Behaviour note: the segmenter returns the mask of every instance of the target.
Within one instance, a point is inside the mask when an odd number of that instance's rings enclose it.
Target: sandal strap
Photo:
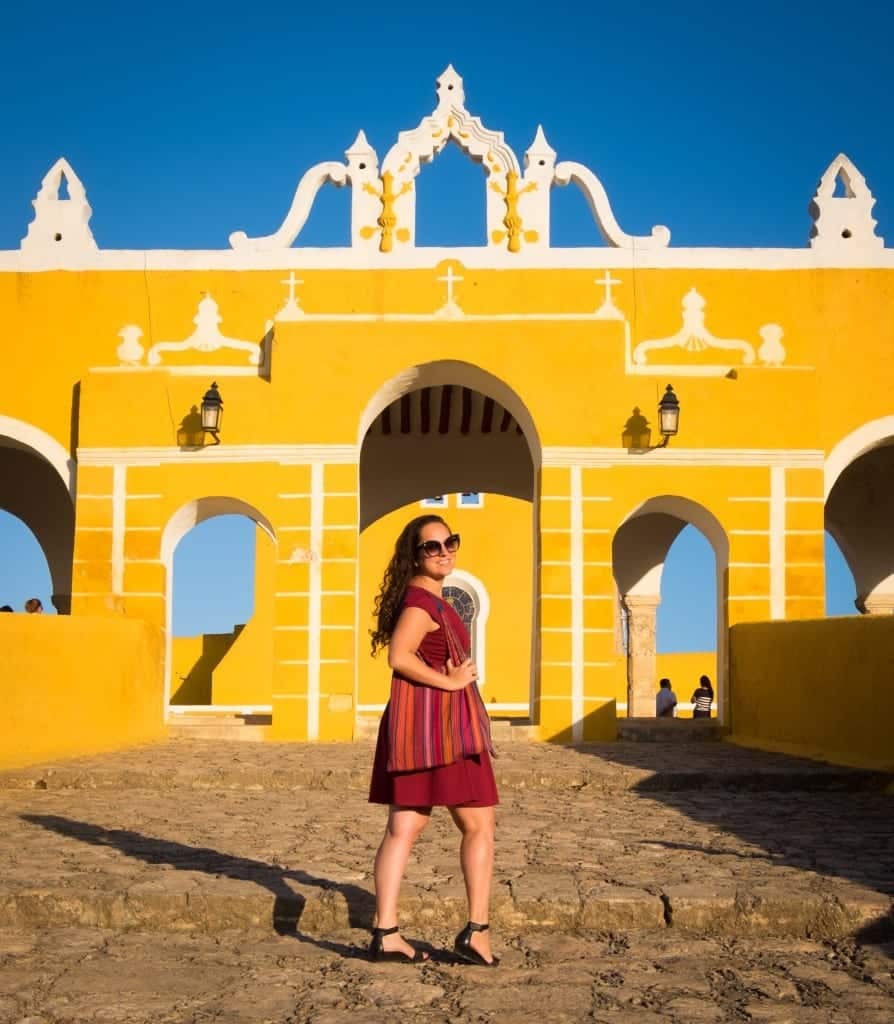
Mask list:
[[[399,931],[399,926],[397,925],[387,928],[382,928],[376,927],[372,929],[373,936],[384,936],[394,934]]]
[[[489,923],[478,923],[469,921],[466,926],[469,931],[475,932],[479,932],[484,931],[489,929]]]

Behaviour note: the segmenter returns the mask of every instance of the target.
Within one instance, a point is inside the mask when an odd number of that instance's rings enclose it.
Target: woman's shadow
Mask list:
[[[178,870],[200,871],[208,874],[256,883],[273,893],[272,927],[277,934],[289,936],[345,957],[366,957],[365,950],[331,941],[318,939],[298,929],[307,899],[288,885],[288,881],[340,893],[347,903],[349,927],[369,930],[372,925],[375,903],[373,894],[357,886],[312,875],[302,870],[282,868],[259,861],[225,854],[209,848],[188,846],[175,841],[159,839],[128,830],[110,829],[56,815],[23,814],[21,819],[56,833],[96,846],[111,847],[126,855],[150,864],[166,864]]]

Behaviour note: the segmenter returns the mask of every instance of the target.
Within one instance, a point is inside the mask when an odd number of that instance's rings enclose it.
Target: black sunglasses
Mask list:
[[[456,533],[449,535],[444,541],[443,546],[441,541],[432,539],[421,542],[417,546],[417,551],[421,550],[426,557],[434,557],[443,553],[448,554],[452,554],[456,552],[460,546],[460,535]]]

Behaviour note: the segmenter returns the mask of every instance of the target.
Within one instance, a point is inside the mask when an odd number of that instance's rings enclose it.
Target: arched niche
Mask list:
[[[661,495],[649,499],[631,511],[615,534],[612,547],[613,571],[618,593],[628,618],[628,714],[642,716],[654,714],[654,692],[657,687],[655,632],[657,607],[660,602],[662,574],[670,547],[686,525],[692,525],[706,537],[714,553],[717,632],[716,639],[716,690],[719,717],[725,717],[727,674],[727,621],[726,596],[729,560],[729,541],[723,526],[711,512],[699,503],[678,495]]]

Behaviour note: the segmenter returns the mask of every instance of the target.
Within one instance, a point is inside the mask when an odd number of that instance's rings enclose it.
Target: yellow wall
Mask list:
[[[112,750],[164,738],[163,708],[162,643],[159,631],[142,621],[120,618],[8,615],[0,615],[0,647],[2,651],[4,715],[0,716],[0,767],[9,768],[59,758]]]
[[[741,744],[855,766],[894,770],[894,687],[894,616],[855,616],[812,621],[743,624],[732,628],[730,675],[732,740]]]
[[[716,715],[717,660],[716,653],[712,652],[684,652],[658,653],[656,661],[656,680],[665,677],[669,678],[679,704],[689,703],[701,675],[707,675],[715,688],[715,708],[712,713]],[[677,707],[676,717],[691,717],[693,711]]]

